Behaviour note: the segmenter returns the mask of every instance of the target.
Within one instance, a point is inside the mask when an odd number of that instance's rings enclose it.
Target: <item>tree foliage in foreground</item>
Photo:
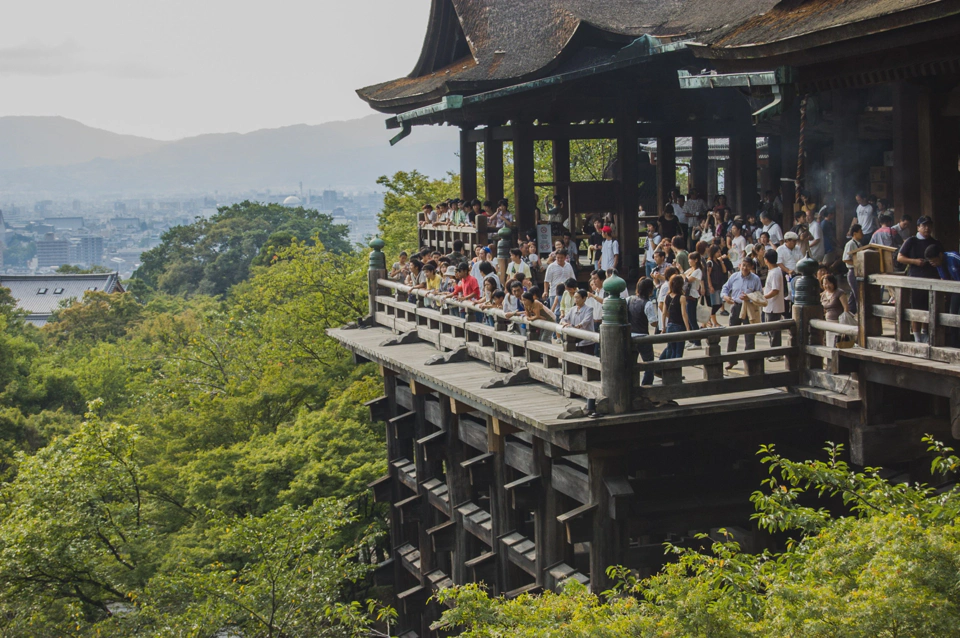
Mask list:
[[[792,541],[782,553],[746,554],[731,536],[713,543],[709,551],[666,546],[676,560],[657,575],[640,581],[619,567],[610,571],[621,583],[602,600],[574,582],[562,592],[506,600],[491,598],[479,585],[446,591],[439,597],[456,605],[444,613],[437,627],[462,629],[465,637],[555,638],[621,636],[734,638],[744,636],[844,637],[855,638],[941,637],[955,635],[960,622],[960,491],[954,486],[939,490],[924,485],[894,484],[880,477],[876,468],[854,473],[840,458],[840,446],[828,446],[829,460],[796,462],[779,457],[771,446],[760,450],[772,475],[752,498],[757,510],[755,520],[765,530],[791,533]],[[949,449],[927,438],[935,455],[933,475],[952,475],[960,469],[960,459]],[[806,496],[839,497],[849,515],[800,504]]]

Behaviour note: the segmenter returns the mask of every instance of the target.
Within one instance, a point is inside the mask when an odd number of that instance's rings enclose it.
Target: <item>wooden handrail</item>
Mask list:
[[[919,290],[952,293],[960,293],[960,282],[905,276],[907,275],[896,275],[874,274],[868,276],[868,283],[875,285],[896,288],[904,288],[914,290]]]
[[[858,337],[859,333],[859,327],[818,319],[810,319],[809,324],[812,329],[839,334],[846,336]]]
[[[520,316],[507,318],[502,310],[494,308],[482,309],[476,304],[468,301],[460,301],[453,299],[443,298],[434,300],[438,303],[480,313],[514,323],[528,325],[575,339],[599,343],[600,337],[597,333],[562,325],[558,323],[540,320],[533,320]],[[377,282],[382,287],[396,290],[402,293],[412,294],[425,299],[432,299],[436,296],[422,289],[417,289],[389,280],[381,279]]]
[[[746,324],[738,326],[721,328],[705,328],[696,330],[645,336],[641,335],[632,337],[632,341],[635,345],[646,344],[655,344],[702,340],[708,337],[719,337],[734,336],[786,330],[796,331],[796,324],[793,319],[787,319],[757,324]]]

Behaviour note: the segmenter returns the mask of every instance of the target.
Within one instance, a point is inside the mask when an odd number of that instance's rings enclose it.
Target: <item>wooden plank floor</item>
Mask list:
[[[332,329],[327,333],[350,350],[369,360],[396,371],[403,376],[411,376],[425,385],[485,413],[514,421],[540,431],[558,432],[643,422],[694,414],[702,414],[706,411],[719,413],[747,409],[762,409],[800,400],[797,395],[775,388],[756,391],[679,400],[678,405],[620,415],[597,418],[563,419],[558,418],[567,408],[584,406],[584,399],[564,397],[554,388],[540,382],[507,388],[481,389],[485,382],[504,375],[491,369],[488,364],[475,360],[431,366],[423,365],[427,360],[438,353],[434,346],[425,342],[381,347],[381,342],[395,335],[385,328],[373,327],[365,329]],[[694,369],[686,373],[698,376]]]

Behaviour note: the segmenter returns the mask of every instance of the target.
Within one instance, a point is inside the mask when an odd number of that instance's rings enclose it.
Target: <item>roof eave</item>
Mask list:
[[[697,58],[725,61],[764,59],[810,51],[818,47],[846,42],[875,35],[881,35],[900,29],[911,27],[952,16],[960,15],[960,0],[943,0],[939,2],[860,21],[847,23],[816,31],[809,32],[769,42],[727,46],[718,46],[696,42],[690,43],[689,47]]]

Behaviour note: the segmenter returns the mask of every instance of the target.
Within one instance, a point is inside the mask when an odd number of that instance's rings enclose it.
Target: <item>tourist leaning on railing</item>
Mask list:
[[[588,294],[586,290],[579,289],[573,295],[573,307],[565,317],[561,319],[560,326],[568,326],[582,330],[595,331],[593,312],[586,304]],[[596,343],[585,340],[580,340],[576,345],[577,349],[586,354],[595,354]]]

